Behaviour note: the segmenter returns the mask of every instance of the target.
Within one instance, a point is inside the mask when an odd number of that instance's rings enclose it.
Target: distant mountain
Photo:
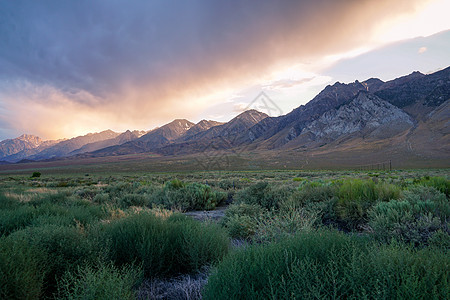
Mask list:
[[[385,83],[374,92],[377,96],[401,108],[420,102],[430,107],[436,107],[440,105],[450,98],[450,67],[443,70],[429,75],[422,74],[419,72],[414,72],[411,74]]]
[[[142,131],[137,130],[133,131],[128,130],[115,137],[110,139],[102,140],[84,145],[84,146],[69,153],[69,156],[75,155],[88,152],[92,152],[101,149],[112,146],[120,145],[130,141],[136,140],[148,132]]]
[[[399,108],[389,103],[370,93],[361,91],[352,101],[338,108],[327,111],[318,118],[304,127],[299,136],[287,145],[306,146],[313,147],[336,141],[343,138],[362,138],[375,140],[388,138],[397,135],[414,126],[414,120],[406,113]]]
[[[201,132],[186,139],[182,142],[175,142],[156,150],[157,153],[165,155],[172,155],[192,153],[203,151],[211,145],[213,145],[215,149],[228,149],[234,147],[239,146],[239,137],[242,132],[247,132],[252,127],[267,118],[267,114],[259,112],[255,110],[249,110],[240,114],[228,122],[224,124],[212,127],[205,131]]]
[[[36,136],[26,134],[14,139],[8,139],[0,142],[0,158],[3,158],[7,156],[12,155],[24,150],[28,149],[32,149],[37,147],[43,142],[40,138]]]
[[[177,141],[185,141],[202,132],[204,132],[211,128],[217,126],[222,125],[225,123],[209,120],[202,120],[196,124],[192,127],[184,134],[182,136],[177,139]]]
[[[310,101],[306,105],[302,105],[286,115],[276,118],[270,126],[265,126],[266,130],[259,130],[259,128],[249,129],[253,132],[257,132],[255,136],[255,140],[264,140],[265,147],[272,149],[280,147],[297,137],[302,131],[305,126],[319,117],[324,113],[330,110],[335,109],[348,102],[356,96],[361,91],[366,90],[366,87],[358,81],[353,82],[355,83],[345,84],[337,82],[333,86],[329,85]]]
[[[187,132],[196,125],[195,124],[185,119],[177,119],[161,127],[155,129],[135,140],[120,145],[108,147],[92,152],[91,156],[100,156],[117,155],[141,153],[152,151],[161,147],[167,145]]]
[[[151,153],[161,155],[180,155],[198,153],[206,151],[232,151],[236,153],[243,151],[296,151],[312,153],[338,153],[342,156],[350,156],[354,153],[372,153],[376,151],[382,157],[389,155],[429,158],[438,157],[447,159],[450,152],[450,67],[428,75],[417,72],[385,82],[374,77],[362,82],[357,81],[346,84],[338,82],[327,86],[309,102],[282,116],[270,117],[264,113],[253,110],[245,111],[226,123],[204,120],[196,124],[184,119],[178,119],[146,133],[134,131],[130,131],[120,134],[110,131],[103,132],[58,142],[44,142],[36,137],[25,135],[16,139],[1,141],[0,146],[0,160],[8,162],[26,159],[34,160],[72,156],[94,157],[144,153]]]
[[[26,157],[32,153],[34,149],[42,149],[50,146],[58,142],[56,141],[44,141],[40,138],[33,135],[24,134],[19,137],[14,139],[8,139],[0,142],[0,159],[4,159],[10,161],[10,157],[16,156],[20,158]]]
[[[110,130],[106,130],[99,133],[90,133],[86,135],[77,137],[60,142],[45,149],[36,154],[32,155],[28,158],[32,160],[39,160],[59,157],[63,157],[68,156],[71,152],[80,148],[87,144],[105,140],[115,138],[120,134]]]

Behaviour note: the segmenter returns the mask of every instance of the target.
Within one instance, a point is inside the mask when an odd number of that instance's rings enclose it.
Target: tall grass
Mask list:
[[[43,264],[46,258],[44,254],[24,240],[19,240],[8,237],[0,238],[0,299],[40,299],[44,292],[45,277],[46,273]]]
[[[275,209],[279,209],[279,203],[290,196],[295,190],[294,186],[288,185],[274,185],[267,182],[261,181],[244,189],[235,194],[235,199],[237,203],[244,203],[254,205],[258,205],[268,210]]]
[[[118,266],[135,263],[142,264],[145,277],[167,276],[198,271],[200,267],[219,261],[228,251],[229,241],[225,232],[217,225],[199,223],[189,218],[176,214],[164,219],[148,213],[140,213],[105,224],[101,236],[104,245],[108,252],[108,257]]]
[[[378,201],[387,201],[400,198],[401,194],[401,189],[395,185],[384,183],[377,184],[371,180],[351,179],[343,182],[338,191],[338,200],[335,207],[336,214],[341,222],[349,229],[356,229],[358,226],[367,222],[367,211]]]
[[[88,237],[81,231],[74,227],[68,227],[53,225],[45,225],[37,227],[30,227],[13,233],[7,238],[25,243],[33,248],[35,253],[45,257],[45,260],[41,263],[45,274],[45,292],[47,295],[56,291],[57,280],[67,271],[72,270],[78,266],[88,262],[94,261],[103,252],[94,241]]]
[[[450,291],[448,272],[450,260],[446,252],[431,250],[415,250],[402,245],[392,245],[378,246],[356,237],[350,237],[338,232],[326,231],[305,232],[284,241],[263,246],[253,246],[233,253],[224,259],[209,279],[204,291],[204,299],[287,299],[299,297],[303,299],[404,299],[410,297],[417,299],[446,299]]]
[[[89,264],[82,267],[78,266],[75,271],[65,273],[58,286],[58,299],[77,300],[95,300],[99,299],[122,300],[127,300],[135,299],[135,293],[134,291],[142,280],[142,272],[139,267],[131,266],[126,266],[119,268],[109,263],[100,263],[92,265]]]

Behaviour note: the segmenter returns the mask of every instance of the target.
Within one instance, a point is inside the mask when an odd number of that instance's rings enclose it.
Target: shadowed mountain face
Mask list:
[[[288,144],[292,146],[296,144],[312,147],[321,145],[332,142],[347,137],[353,138],[358,137],[375,140],[389,138],[410,129],[414,126],[414,120],[406,113],[397,107],[368,92],[361,92],[352,101],[338,108],[327,111],[318,118],[304,127],[302,131],[298,137]]]
[[[0,160],[15,161],[25,158],[30,159],[46,159],[56,157],[78,156],[89,157],[108,156],[150,152],[161,155],[177,155],[203,152],[211,148],[226,151],[236,148],[262,151],[281,150],[298,150],[325,153],[350,152],[354,149],[365,149],[369,152],[376,148],[380,151],[389,151],[394,148],[397,153],[407,153],[424,157],[447,157],[450,150],[450,67],[427,76],[418,72],[386,82],[373,78],[361,82],[357,81],[348,84],[338,83],[328,86],[308,103],[295,109],[287,115],[273,118],[255,110],[250,110],[242,113],[226,123],[203,120],[196,124],[184,119],[179,119],[146,133],[136,131],[119,134],[111,131],[107,131],[58,142],[43,142],[37,137],[25,135],[16,139],[1,141],[0,146]]]

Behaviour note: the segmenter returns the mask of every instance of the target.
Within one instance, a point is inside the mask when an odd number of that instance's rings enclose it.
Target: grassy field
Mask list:
[[[113,173],[113,167],[98,164],[74,166],[22,164],[27,167],[20,170],[4,169],[0,179],[0,299],[152,299],[156,298],[189,299],[233,299],[290,298],[315,299],[319,298],[372,299],[449,299],[450,239],[448,221],[450,214],[450,182],[448,169],[397,170],[392,171],[298,170],[267,170],[192,172],[148,172],[128,163],[110,162],[115,166],[129,166]],[[225,213],[220,220],[196,221],[183,213],[191,211],[214,210],[218,208]]]

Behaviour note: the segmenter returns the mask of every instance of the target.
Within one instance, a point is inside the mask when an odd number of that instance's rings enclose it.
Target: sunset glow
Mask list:
[[[129,129],[148,130],[177,118],[185,118],[195,122],[205,119],[228,121],[247,105],[260,91],[266,91],[285,113],[308,101],[328,84],[344,80],[364,80],[365,72],[357,73],[346,68],[359,58],[368,57],[366,63],[374,68],[361,70],[382,78],[414,71],[428,72],[450,65],[450,51],[434,47],[440,43],[445,49],[449,42],[448,32],[435,38],[432,46],[426,43],[436,34],[450,29],[450,4],[447,0],[424,1],[323,1],[276,2],[264,1],[255,5],[238,2],[197,1],[189,4],[144,3],[137,1],[95,1],[54,2],[46,1],[5,1],[0,4],[0,133],[0,140],[17,137],[23,133],[35,134],[45,139],[68,138],[90,132],[109,129],[119,132]],[[385,61],[392,69],[388,74],[380,68],[380,61],[387,58],[384,49],[394,52],[413,43],[417,37],[425,37],[413,51],[403,54],[412,59],[405,62]]]

